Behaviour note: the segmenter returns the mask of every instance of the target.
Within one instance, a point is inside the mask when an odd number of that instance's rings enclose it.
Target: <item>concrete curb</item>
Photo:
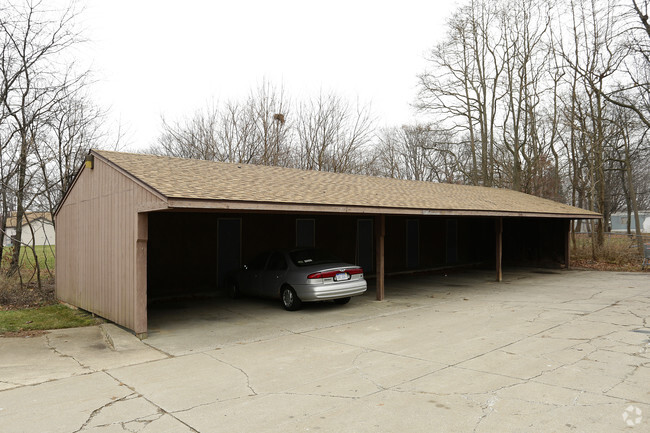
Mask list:
[[[116,350],[114,342],[109,329],[108,329],[110,325],[105,323],[99,325],[100,330],[102,334],[104,340],[107,345],[114,351]]]

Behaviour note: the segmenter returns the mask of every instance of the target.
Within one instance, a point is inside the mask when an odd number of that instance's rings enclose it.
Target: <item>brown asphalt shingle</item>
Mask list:
[[[52,219],[50,212],[25,212],[24,216],[22,221],[23,225],[27,224],[26,219],[27,217],[31,223],[39,219],[42,219],[51,223]],[[12,212],[10,216],[7,219],[6,227],[12,227],[12,228],[16,226],[16,212]]]
[[[592,218],[598,214],[582,209],[511,190],[472,186],[458,185],[302,170],[287,168],[227,163],[105,151],[94,152],[137,178],[168,198],[176,198],[290,204],[325,205],[415,209],[432,211],[443,210],[583,215]]]

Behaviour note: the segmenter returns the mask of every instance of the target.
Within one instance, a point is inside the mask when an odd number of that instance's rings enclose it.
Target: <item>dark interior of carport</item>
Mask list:
[[[363,267],[367,278],[372,279],[377,269],[380,216],[365,214],[247,213],[192,211],[163,211],[148,213],[147,290],[149,301],[162,298],[216,293],[225,288],[229,274],[265,250],[301,246],[312,246],[328,250],[347,262],[359,264]],[[385,222],[383,255],[385,274],[432,271],[450,268],[476,267],[501,270],[497,258],[501,250],[501,266],[516,266],[561,267],[567,264],[568,220],[564,218],[545,218],[524,216],[408,215],[387,215],[383,217]],[[390,296],[390,285],[385,292]]]

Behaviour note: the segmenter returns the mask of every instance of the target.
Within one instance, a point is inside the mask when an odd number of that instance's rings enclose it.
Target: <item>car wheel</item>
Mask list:
[[[348,303],[351,299],[351,297],[346,297],[342,298],[334,299],[334,303],[340,305],[344,305]]]
[[[281,300],[284,308],[288,311],[294,311],[300,309],[302,302],[298,297],[293,288],[288,286],[284,286],[281,291]]]
[[[239,298],[241,294],[240,291],[239,286],[237,282],[232,282],[229,286],[228,290],[228,294],[231,299],[235,299]]]

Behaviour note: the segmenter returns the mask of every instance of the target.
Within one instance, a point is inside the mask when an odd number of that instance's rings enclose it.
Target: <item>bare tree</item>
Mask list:
[[[247,103],[247,107],[253,120],[255,136],[255,142],[259,143],[261,154],[257,162],[263,165],[287,165],[289,161],[290,122],[288,124],[289,114],[289,102],[282,87],[278,88],[271,85],[268,81],[264,80],[255,93],[252,91]]]
[[[15,272],[18,268],[21,247],[22,221],[27,208],[26,203],[33,201],[34,186],[29,183],[34,176],[31,170],[37,163],[36,148],[54,108],[71,89],[78,88],[85,78],[85,73],[76,74],[71,63],[65,64],[65,51],[81,40],[75,30],[75,20],[77,13],[74,4],[62,10],[52,11],[41,2],[30,1],[15,3],[6,3],[0,16],[1,43],[0,70],[2,77],[0,92],[0,102],[3,108],[0,127],[3,140],[3,162],[7,161],[6,151],[9,146],[16,146],[16,158],[12,161],[15,166],[6,170],[3,182],[3,190],[11,189],[16,210],[17,223],[10,272]]]
[[[291,135],[290,110],[289,103],[282,88],[276,88],[265,80],[257,89],[253,90],[245,101],[231,101],[223,105],[212,103],[202,110],[196,111],[191,117],[171,122],[162,118],[162,132],[156,144],[148,152],[178,157],[241,163],[255,163],[265,165],[280,165],[285,166],[291,164],[290,145]]]
[[[351,105],[340,97],[332,93],[325,95],[321,93],[316,97],[310,99],[300,104],[297,115],[296,134],[299,142],[298,147],[299,167],[311,170],[352,173],[362,173],[364,154],[374,136],[374,122],[368,106],[363,106],[357,101],[356,105]]]
[[[34,149],[38,167],[36,177],[37,181],[36,200],[38,208],[45,209],[53,215],[56,207],[72,183],[77,171],[90,148],[106,148],[119,149],[121,136],[119,129],[114,133],[106,130],[103,126],[106,116],[106,112],[94,104],[88,96],[74,89],[69,93],[69,89],[65,89],[62,97],[51,109],[50,115],[42,135]],[[104,143],[105,139],[110,139],[110,143]]]
[[[418,180],[453,183],[457,181],[468,181],[471,168],[465,169],[460,162],[458,156],[460,152],[457,143],[451,141],[450,131],[435,129],[434,125],[415,124],[413,125],[404,125],[399,128],[386,128],[381,131],[378,136],[379,143],[378,147],[379,151],[376,160],[379,167],[379,174],[388,177]]]
[[[214,105],[210,105],[205,109],[196,111],[192,117],[183,120],[171,122],[162,117],[162,132],[158,138],[158,143],[149,150],[152,153],[177,157],[210,160],[224,160],[225,158],[220,149],[219,142],[220,113]]]
[[[634,112],[646,127],[650,129],[650,22],[648,17],[649,5],[649,0],[630,0],[631,4],[626,8],[617,3],[615,5],[618,12],[617,21],[623,24],[622,34],[623,38],[622,43],[626,45],[625,58],[621,60],[621,70],[625,72],[625,78],[620,79],[620,85],[609,89],[602,89],[597,86],[593,89],[599,91],[604,99],[611,103]]]
[[[539,194],[538,182],[549,151],[544,142],[542,122],[543,98],[551,84],[547,66],[551,53],[547,44],[551,23],[551,13],[552,3],[541,3],[528,0],[513,0],[505,3],[505,8],[500,24],[503,37],[502,62],[504,66],[503,81],[505,114],[503,118],[503,144],[508,156],[510,169],[511,189]]]
[[[607,99],[603,97],[609,86],[608,82],[614,80],[629,51],[620,41],[624,30],[618,16],[619,6],[616,0],[610,0],[606,2],[571,3],[571,11],[573,18],[573,39],[575,43],[575,55],[565,54],[564,59],[568,66],[584,86],[585,113],[588,117],[589,124],[584,124],[582,129],[592,131],[587,136],[585,154],[589,163],[589,182],[592,187],[592,195],[591,204],[593,209],[603,213],[605,219],[597,222],[596,232],[598,246],[603,246],[605,225],[609,219],[610,209],[607,204],[607,180],[606,176],[607,132],[608,121],[607,114]]]

